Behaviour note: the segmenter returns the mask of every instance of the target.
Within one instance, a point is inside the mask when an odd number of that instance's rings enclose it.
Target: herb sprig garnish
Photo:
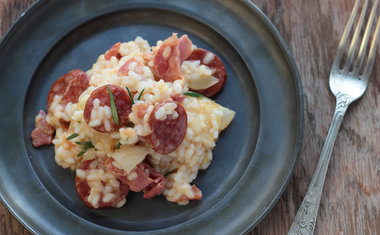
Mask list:
[[[174,169],[168,172],[164,175],[165,178],[170,175],[174,173],[177,169]]]
[[[205,96],[199,93],[187,91],[183,93],[185,95],[199,98],[200,97],[205,97]]]
[[[73,134],[67,137],[66,139],[69,140],[73,139],[79,136],[79,134],[75,133],[73,133]]]
[[[118,143],[115,148],[115,149],[119,149],[121,145],[121,143],[119,141]]]
[[[137,100],[141,100],[140,99],[142,95],[145,90],[145,87],[140,93],[137,99]]]
[[[130,91],[128,87],[126,87],[127,90],[129,95],[133,105],[134,103],[135,105],[134,100]]]
[[[130,126],[132,129],[135,125],[133,122],[131,122]]]
[[[119,119],[116,106],[115,101],[114,95],[113,95],[111,90],[109,86],[107,85],[108,92],[109,92],[110,99],[111,111],[113,120],[117,126],[118,124],[119,126]]]
[[[82,149],[77,155],[78,157],[84,154],[88,149],[93,148],[94,148],[94,146],[91,141],[83,142],[76,141],[78,142],[74,142],[79,145],[80,145]]]

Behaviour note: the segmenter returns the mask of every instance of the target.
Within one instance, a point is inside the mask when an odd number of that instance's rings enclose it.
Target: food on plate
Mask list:
[[[35,128],[31,134],[32,143],[36,147],[53,143],[55,150],[55,159],[58,165],[76,172],[75,185],[80,198],[90,208],[122,207],[126,202],[126,197],[129,192],[143,192],[143,198],[151,198],[157,195],[162,195],[169,201],[183,205],[202,198],[202,192],[192,181],[196,178],[198,171],[206,169],[212,160],[212,150],[215,146],[219,133],[229,125],[234,117],[235,112],[218,104],[209,98],[220,92],[225,84],[227,76],[224,66],[219,57],[212,52],[195,46],[186,34],[180,37],[173,33],[172,36],[163,41],[158,41],[156,46],[150,46],[147,41],[139,37],[132,41],[114,44],[105,54],[100,55],[91,69],[86,72],[77,69],[69,71],[55,82],[48,93],[47,104],[47,112],[41,110],[35,120]]]
[[[209,72],[205,72],[206,76],[197,77],[197,72],[194,76],[191,70],[184,70],[188,77],[195,76],[187,82],[190,89],[209,97],[213,96],[219,92],[224,86],[227,78],[227,74],[224,66],[222,62],[218,56],[211,52],[201,48],[195,48],[185,62],[185,66],[198,66],[206,69]],[[205,65],[203,67],[199,65]]]

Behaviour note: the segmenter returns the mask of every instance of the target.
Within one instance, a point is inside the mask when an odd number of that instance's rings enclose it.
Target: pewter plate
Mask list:
[[[137,233],[168,234],[218,233],[234,234],[246,232],[258,223],[273,206],[287,185],[299,156],[302,141],[303,107],[301,83],[297,69],[290,53],[277,31],[261,11],[248,1],[223,0],[207,1],[165,0],[161,1],[147,0],[77,0],[53,1],[41,0],[35,4],[20,18],[3,39],[0,45],[0,127],[1,131],[0,156],[0,191],[2,201],[24,226],[36,234],[89,234],[95,232],[99,234]],[[126,206],[118,209],[93,210],[85,207],[76,193],[73,172],[61,168],[55,163],[53,146],[33,148],[29,136],[34,127],[34,118],[39,109],[45,109],[48,91],[55,80],[72,69],[88,70],[100,55],[117,42],[133,40],[137,36],[142,36],[152,44],[170,36],[172,32],[189,35],[195,45],[212,51],[219,55],[226,67],[228,78],[224,91],[214,97],[216,102],[236,111],[236,117],[228,128],[221,134],[213,153],[213,161],[208,169],[200,172],[194,183],[203,191],[203,199],[183,206],[168,202],[161,196],[148,200],[143,199],[141,193],[129,193]]]

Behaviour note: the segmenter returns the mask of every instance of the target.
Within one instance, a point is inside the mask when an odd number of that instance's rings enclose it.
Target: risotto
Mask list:
[[[55,82],[50,89],[47,100],[47,113],[41,110],[35,120],[36,127],[31,134],[32,142],[35,147],[54,143],[56,164],[76,172],[75,184],[79,196],[88,207],[93,209],[124,206],[128,192],[143,192],[143,198],[151,198],[157,195],[162,195],[169,201],[183,205],[188,204],[190,200],[201,200],[202,192],[192,181],[196,178],[198,171],[206,169],[212,160],[212,150],[215,146],[219,133],[228,126],[234,117],[235,112],[216,103],[210,98],[221,91],[227,79],[227,75],[223,64],[217,55],[207,50],[195,47],[186,34],[179,37],[173,33],[171,37],[151,47],[147,41],[140,37],[128,42],[118,42],[98,58],[92,68],[86,72],[77,69],[70,71]]]

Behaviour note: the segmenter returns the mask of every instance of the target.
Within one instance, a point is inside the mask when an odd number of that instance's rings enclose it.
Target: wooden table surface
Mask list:
[[[338,43],[355,0],[252,0],[256,5],[267,15],[277,28],[292,52],[300,73],[303,86],[304,110],[304,137],[302,150],[299,162],[287,188],[278,202],[268,214],[249,234],[286,234],[288,230],[310,182],[331,121],[335,105],[335,99],[329,90],[328,81],[329,74]],[[380,234],[380,82],[380,49],[378,48],[374,67],[367,91],[359,101],[351,105],[346,115],[336,141],[325,183],[316,227],[315,234]],[[0,39],[6,32],[15,21],[35,0],[0,0]],[[0,234],[30,234],[1,203],[0,204]]]

